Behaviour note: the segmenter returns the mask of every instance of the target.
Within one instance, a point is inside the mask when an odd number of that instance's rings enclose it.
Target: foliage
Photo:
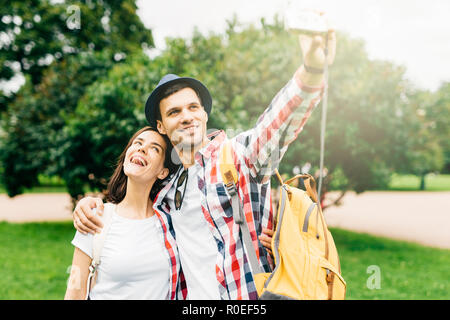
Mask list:
[[[438,144],[442,147],[444,160],[444,173],[450,173],[450,97],[450,82],[446,82],[441,85],[437,92],[430,97],[430,102],[425,105],[425,118],[432,134],[436,139]]]
[[[443,149],[440,143],[445,143],[446,139],[441,135],[439,137],[439,130],[436,130],[436,123],[439,123],[441,127],[449,119],[443,114],[439,114],[437,108],[431,106],[435,98],[430,92],[418,91],[414,95],[410,102],[414,108],[414,115],[419,119],[415,127],[411,127],[410,138],[408,149],[411,154],[411,159],[410,166],[406,167],[404,172],[409,172],[421,176],[429,172],[438,171],[443,167]],[[427,112],[431,112],[435,115],[427,115]],[[442,131],[443,128],[438,128]]]
[[[0,62],[3,66],[0,75],[0,79],[8,81],[17,71],[29,76],[31,81],[34,85],[39,83],[43,71],[54,61],[63,60],[66,56],[76,54],[82,51],[101,51],[107,49],[114,49],[116,53],[128,54],[137,50],[143,46],[153,46],[151,31],[146,29],[136,14],[136,5],[134,0],[84,0],[80,1],[70,0],[59,2],[48,0],[31,0],[25,1],[13,0],[0,7],[0,32],[4,39],[0,46]]]
[[[16,73],[24,74],[26,80],[25,84],[17,94],[0,94],[0,137],[0,165],[1,179],[11,197],[38,184],[38,173],[55,173],[57,160],[53,156],[61,140],[59,136],[86,89],[99,78],[106,75],[108,70],[115,64],[121,63],[127,56],[154,45],[151,31],[145,28],[136,13],[137,8],[134,0],[97,0],[69,1],[35,0],[31,1],[11,1],[0,9],[0,62],[3,66],[0,80],[8,80]]]
[[[116,160],[131,136],[138,128],[146,125],[143,109],[143,103],[145,96],[150,90],[150,84],[158,81],[160,75],[152,71],[152,67],[148,58],[142,55],[130,58],[126,64],[116,66],[109,72],[108,76],[99,80],[87,88],[85,95],[80,99],[74,113],[64,113],[66,125],[56,139],[58,147],[51,150],[51,157],[55,164],[51,169],[51,173],[61,176],[66,182],[68,190],[73,198],[84,194],[86,185],[91,189],[105,190],[107,180],[112,173]]]
[[[78,55],[69,57],[61,62],[53,64],[43,75],[42,82],[34,87],[28,81],[18,94],[14,102],[9,105],[2,127],[4,131],[4,137],[0,145],[1,150],[0,161],[4,166],[3,182],[10,197],[22,193],[25,188],[30,188],[38,184],[38,174],[46,172],[52,166],[51,150],[60,148],[58,137],[66,124],[63,116],[73,113],[80,97],[85,93],[86,87],[100,77],[105,76],[113,64],[110,53],[104,52],[102,53],[82,53]]]

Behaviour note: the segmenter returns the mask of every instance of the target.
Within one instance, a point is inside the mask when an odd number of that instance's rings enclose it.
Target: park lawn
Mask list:
[[[0,226],[0,299],[32,299],[37,300],[60,299],[64,297],[68,275],[67,270],[71,264],[73,252],[73,248],[70,243],[75,233],[73,225],[67,222],[59,223],[38,223],[12,224],[1,221]]]
[[[419,191],[420,185],[420,177],[413,175],[402,175],[394,174],[389,185],[389,190],[394,191]],[[442,174],[436,175],[432,174],[428,174],[425,178],[425,191],[450,191],[450,174]]]
[[[450,263],[450,251],[432,248],[336,229],[331,229],[340,255],[343,276],[347,282],[347,299],[450,299],[450,279],[448,275]],[[52,223],[11,224],[3,221],[0,225],[0,299],[63,299],[74,247],[70,243],[75,233],[72,224],[67,222]],[[368,289],[367,282],[372,273],[367,273],[368,268],[375,265],[379,267],[381,278],[379,289]]]
[[[427,247],[416,244],[331,228],[332,234],[336,244],[340,258],[342,274],[347,283],[347,299],[356,299],[371,300],[375,299],[394,300],[400,299],[404,300],[419,299],[450,299],[450,278],[447,274],[450,270],[450,250]],[[380,288],[373,288],[373,266],[379,269],[381,277]]]

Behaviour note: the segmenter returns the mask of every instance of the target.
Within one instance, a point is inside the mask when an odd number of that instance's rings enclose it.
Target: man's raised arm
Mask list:
[[[287,84],[275,97],[259,119],[255,127],[249,131],[250,135],[246,140],[246,162],[253,176],[257,176],[265,180],[271,176],[286,151],[288,146],[298,135],[302,130],[311,113],[320,101],[323,92],[324,82],[324,75],[322,71],[325,65],[325,58],[329,66],[333,63],[336,50],[336,35],[334,29],[328,29],[327,40],[323,36],[317,36],[299,35],[299,39],[303,57],[303,65],[295,72],[294,76]],[[327,54],[324,53],[327,41]]]

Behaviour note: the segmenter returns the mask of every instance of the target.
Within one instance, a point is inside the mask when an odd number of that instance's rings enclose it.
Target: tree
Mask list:
[[[61,176],[65,181],[69,192],[74,200],[89,190],[97,190],[102,191],[106,189],[107,180],[112,174],[115,163],[131,135],[140,127],[145,126],[144,103],[151,86],[159,81],[159,76],[146,56],[141,54],[134,56],[130,56],[126,63],[117,65],[111,69],[107,76],[98,80],[87,88],[83,97],[79,99],[74,112],[64,114],[66,125],[57,137],[57,148],[51,149],[51,156],[53,164],[50,172]]]
[[[437,142],[443,150],[444,163],[443,172],[446,173],[450,173],[450,96],[450,82],[445,82],[440,87],[432,96],[428,101],[430,101],[424,107],[422,111],[425,115],[426,120],[431,131]]]
[[[54,64],[43,73],[42,82],[38,85],[32,86],[31,81],[27,81],[25,85],[21,90],[13,103],[9,105],[4,120],[1,124],[4,133],[0,145],[0,162],[4,166],[3,181],[9,196],[14,196],[23,192],[25,188],[30,188],[38,184],[38,174],[46,172],[53,160],[50,156],[50,150],[59,148],[58,138],[66,123],[63,117],[73,113],[80,97],[84,94],[86,87],[100,77],[105,76],[114,63],[110,53],[104,52],[102,53],[84,53],[68,57],[64,60]]]
[[[151,31],[145,28],[136,13],[135,0],[96,0],[55,2],[48,0],[36,0],[32,1],[11,1],[0,9],[0,61],[3,66],[0,80],[9,80],[14,73],[22,73],[27,81],[17,94],[0,96],[0,134],[2,138],[0,145],[0,166],[3,167],[2,181],[11,197],[37,184],[37,173],[53,172],[55,159],[51,157],[52,151],[58,147],[57,143],[60,132],[66,125],[65,119],[70,117],[87,87],[106,74],[113,65],[121,63],[127,56],[153,45]]]
[[[439,111],[438,107],[432,107],[435,99],[433,94],[427,91],[417,90],[407,99],[407,103],[411,106],[412,111],[410,117],[415,119],[413,125],[409,127],[409,133],[406,143],[409,161],[398,171],[405,173],[414,174],[420,177],[420,190],[425,190],[425,175],[431,172],[440,171],[444,164],[444,154],[443,152],[446,139],[438,133],[441,131],[437,129],[436,122],[442,124],[447,120],[444,114],[440,115],[444,119],[439,119]]]
[[[153,46],[151,31],[145,28],[136,13],[137,8],[134,0],[94,0],[76,1],[70,0],[59,3],[48,0],[36,0],[20,1],[14,0],[0,7],[0,32],[2,36],[2,44],[0,48],[0,62],[3,66],[0,76],[1,81],[10,79],[15,72],[14,67],[19,72],[29,75],[33,84],[39,83],[42,73],[52,62],[61,60],[68,55],[73,55],[85,50],[100,51],[108,48],[113,49],[118,53],[127,54],[139,49],[143,46]]]

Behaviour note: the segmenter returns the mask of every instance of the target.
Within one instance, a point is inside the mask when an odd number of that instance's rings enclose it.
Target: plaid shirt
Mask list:
[[[225,142],[230,141],[235,166],[239,176],[237,185],[239,197],[242,204],[253,242],[261,266],[267,272],[271,271],[270,261],[266,251],[257,238],[263,228],[272,229],[273,218],[271,196],[270,177],[287,149],[289,143],[293,141],[301,131],[313,110],[320,100],[323,87],[308,87],[301,83],[298,69],[294,76],[276,96],[257,122],[255,127],[229,140],[223,131],[217,131],[210,136],[211,142],[195,154],[195,162],[203,169],[198,177],[198,187],[202,194],[201,210],[217,245],[216,274],[221,299],[257,299],[257,294],[247,257],[245,253],[238,225],[234,223],[230,197],[223,182],[219,167],[220,153]],[[176,185],[175,180],[178,175],[176,173],[171,180],[159,193],[154,203],[155,212],[160,222],[159,228],[165,244],[172,270],[169,295],[170,299],[184,299],[188,294],[176,243],[176,235],[171,222],[170,209],[164,198],[170,189]]]

